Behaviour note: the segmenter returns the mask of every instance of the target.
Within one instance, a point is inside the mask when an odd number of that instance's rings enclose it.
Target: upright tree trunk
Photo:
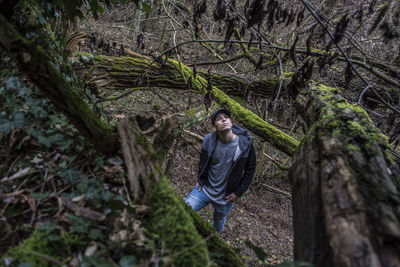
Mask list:
[[[294,220],[294,259],[310,262],[318,266],[400,266],[400,196],[393,180],[399,179],[399,170],[386,151],[388,147],[387,139],[373,124],[363,109],[356,105],[350,105],[334,89],[319,85],[305,89],[299,93],[295,99],[295,107],[305,120],[309,130],[294,157],[294,162],[290,171]]]

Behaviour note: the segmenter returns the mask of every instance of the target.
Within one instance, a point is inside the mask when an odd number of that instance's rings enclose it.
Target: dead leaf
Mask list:
[[[91,243],[90,244],[86,249],[84,255],[87,257],[89,257],[93,255],[96,251],[98,247],[97,243],[93,243],[95,242]]]
[[[73,203],[74,202],[79,202],[83,199],[85,198],[85,194],[83,194],[78,196],[77,196],[71,199]]]
[[[106,218],[105,214],[95,211],[91,210],[87,208],[79,207],[81,208],[76,208],[75,213],[76,215],[91,219],[98,221],[101,221],[105,219]]]
[[[80,216],[98,221],[101,221],[105,219],[105,214],[82,207],[77,207],[72,201],[65,198],[66,197],[61,197],[63,205],[74,212],[77,216]]]
[[[36,212],[37,206],[36,208],[36,203],[35,199],[26,195],[22,195],[22,197],[28,204],[33,212]]]
[[[20,170],[16,173],[10,177],[5,177],[0,180],[0,183],[2,183],[10,181],[16,179],[21,178],[30,174],[37,172],[38,171],[34,168],[30,167],[26,167],[26,168]]]
[[[37,164],[43,161],[42,155],[40,154],[39,154],[35,156],[34,159],[31,160],[31,163]]]
[[[122,224],[126,227],[128,226],[130,221],[129,218],[129,214],[127,210],[125,208],[121,215],[121,220]]]
[[[14,197],[22,194],[25,192],[29,192],[27,190],[23,189],[24,190],[20,190],[5,194],[0,195],[5,199],[6,198]]]
[[[142,206],[137,207],[135,211],[135,216],[140,217],[144,216],[148,211],[149,209],[149,207],[145,205],[140,205]]]
[[[114,116],[119,119],[123,119],[127,117],[123,114],[118,114]]]

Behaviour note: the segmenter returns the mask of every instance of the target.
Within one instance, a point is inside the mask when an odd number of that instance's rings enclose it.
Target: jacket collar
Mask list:
[[[242,152],[244,152],[243,157],[247,157],[248,155],[249,150],[251,142],[251,138],[250,134],[247,130],[240,127],[234,124],[232,126],[232,130],[234,134],[236,134],[239,138],[239,143],[236,152],[235,151],[234,161],[236,161],[239,156]],[[208,152],[208,156],[210,157],[217,144],[218,138],[216,131],[215,131],[210,135],[209,135],[204,138],[210,138],[207,143],[206,147],[205,148]]]

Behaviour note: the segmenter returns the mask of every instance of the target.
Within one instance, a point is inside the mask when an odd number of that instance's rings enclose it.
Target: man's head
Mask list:
[[[219,109],[212,114],[211,117],[211,122],[215,129],[215,130],[220,131],[231,130],[232,126],[232,122],[230,118],[231,114],[229,110],[227,109],[221,108],[223,109]]]

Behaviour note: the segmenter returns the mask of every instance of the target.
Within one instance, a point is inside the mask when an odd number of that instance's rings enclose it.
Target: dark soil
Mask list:
[[[249,266],[258,266],[262,256],[257,257],[255,250],[251,249],[252,245],[256,246],[262,249],[266,254],[265,260],[269,263],[279,263],[279,262],[292,259],[293,237],[291,201],[290,197],[279,193],[269,191],[261,184],[266,184],[280,189],[285,191],[289,191],[289,185],[288,180],[282,177],[276,178],[264,181],[255,181],[246,194],[239,199],[230,213],[227,220],[222,236],[227,243],[241,255]],[[184,155],[184,151],[179,151],[173,169],[169,175],[171,183],[174,187],[177,193],[184,198],[187,196],[196,184],[197,164],[192,162],[199,160],[188,155]],[[213,207],[210,205],[199,212],[202,217],[212,223]],[[251,245],[245,241],[250,241]]]

